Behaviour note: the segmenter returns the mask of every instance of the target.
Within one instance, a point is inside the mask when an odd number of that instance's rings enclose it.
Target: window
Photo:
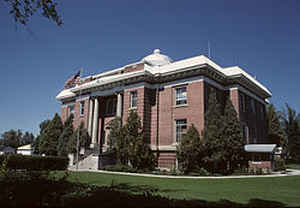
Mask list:
[[[239,94],[239,98],[241,110],[243,112],[245,112],[245,96],[243,94]]]
[[[116,99],[114,98],[109,98],[106,100],[106,104],[105,113],[107,115],[114,115],[116,112]]]
[[[252,99],[250,100],[251,112],[254,112],[255,114],[255,103],[254,99]]]
[[[136,108],[137,107],[138,97],[137,91],[132,91],[130,94],[130,99],[131,97],[130,101],[131,99],[130,107],[132,108]]]
[[[186,87],[182,87],[180,88],[176,88],[175,91],[175,96],[176,100],[175,98],[176,105],[183,105],[187,104],[187,94],[186,89],[187,91]]]
[[[186,133],[187,129],[187,120],[185,119],[178,119],[180,120],[176,120],[176,141],[177,143],[181,140],[183,135]]]
[[[80,104],[80,116],[83,116],[84,114],[84,107],[85,101],[81,101]]]
[[[69,108],[69,115],[74,114],[75,111],[74,108],[75,110],[74,106],[75,105],[70,105]]]
[[[245,139],[246,144],[249,144],[248,132],[248,128],[247,125],[243,124],[242,127],[243,138]]]
[[[260,104],[260,114],[261,120],[264,120],[264,105],[262,104]]]

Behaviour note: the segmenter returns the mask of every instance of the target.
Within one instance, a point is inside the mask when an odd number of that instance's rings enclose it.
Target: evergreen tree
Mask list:
[[[176,153],[179,165],[179,169],[185,173],[186,173],[194,171],[196,172],[201,167],[202,159],[204,158],[205,154],[205,149],[203,143],[203,142],[200,137],[198,130],[195,128],[193,124],[188,128],[187,132],[180,141],[178,146],[177,147],[177,151]]]
[[[73,133],[73,121],[74,117],[72,113],[67,119],[64,124],[63,127],[63,131],[59,138],[58,143],[57,151],[59,156],[67,156],[70,152],[69,144],[71,139],[72,139]]]
[[[84,129],[84,124],[85,123],[81,122],[78,128],[74,131],[72,136],[70,140],[69,139],[68,148],[68,152],[71,153],[76,153],[77,151],[77,145],[78,133],[79,135],[79,147],[82,148],[89,148],[89,147],[91,143],[91,139],[86,129],[85,127]]]
[[[141,121],[136,111],[130,111],[127,121],[123,128],[124,128],[124,138],[127,143],[128,141],[128,145],[127,152],[123,152],[127,158],[127,155],[130,163],[131,163],[132,167],[139,169],[153,169],[156,165],[156,158],[145,141],[142,128]]]
[[[57,152],[58,140],[63,130],[63,125],[60,116],[56,113],[54,117],[51,121],[47,127],[42,133],[40,136],[39,141],[40,139],[40,150],[42,154],[57,156]]]
[[[119,164],[126,165],[128,164],[128,143],[124,135],[124,128],[122,128],[121,118],[119,117],[114,118],[116,119],[111,120],[108,124],[107,129],[109,130],[108,139],[108,144],[109,146],[108,151],[113,152],[117,153],[116,154],[117,163]]]
[[[288,157],[296,162],[300,162],[300,115],[296,113],[297,112],[293,109],[287,104],[286,103],[287,112],[281,112],[281,118],[285,135],[287,139],[287,155]]]
[[[38,136],[36,138],[33,143],[34,153],[36,154],[40,154],[41,150],[40,152],[40,146],[42,138],[44,135],[43,133],[47,128],[51,121],[49,120],[44,120],[44,121],[40,123],[39,128],[40,126],[40,132]]]
[[[33,144],[34,140],[34,135],[32,133],[26,132],[25,133],[22,137],[20,144],[21,145]]]
[[[205,116],[204,129],[202,133],[203,135],[203,139],[207,155],[204,159],[208,165],[207,168],[210,172],[216,172],[218,168],[218,164],[219,166],[223,160],[224,159],[222,154],[221,154],[223,146],[222,135],[223,129],[223,119],[221,113],[221,109],[216,97],[216,92],[212,91],[209,96],[208,103],[207,112],[206,110]]]
[[[1,141],[0,139],[1,145],[8,146],[9,146],[16,149],[17,148],[21,145],[22,136],[23,134],[21,130],[15,130],[11,129],[11,130],[4,132],[1,136]]]
[[[224,112],[223,123],[222,141],[221,143],[223,147],[220,151],[220,155],[222,155],[222,159],[226,162],[227,166],[226,167],[223,171],[226,173],[231,173],[236,168],[238,164],[244,160],[245,153],[244,152],[244,145],[245,143],[242,135],[241,126],[237,116],[237,113],[230,99],[227,99]]]
[[[281,148],[286,149],[286,143],[284,138],[284,134],[282,126],[280,122],[280,116],[278,112],[277,113],[273,104],[269,104],[267,107],[268,128],[268,138],[270,142],[271,143],[278,144],[276,145],[283,147]]]

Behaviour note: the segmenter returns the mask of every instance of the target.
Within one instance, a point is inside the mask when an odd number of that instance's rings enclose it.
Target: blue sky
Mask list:
[[[208,53],[207,46],[209,40],[211,48],[211,59],[222,66],[238,65],[254,76],[272,91],[273,96],[270,100],[279,110],[287,102],[300,113],[299,83],[300,79],[300,12],[300,1],[295,0],[279,1],[281,0],[249,1],[228,0],[192,1],[143,0],[101,1],[96,0],[80,1],[57,1],[64,24],[61,28],[39,15],[34,16],[27,27],[15,24],[4,3],[0,1],[0,130],[0,134],[10,129],[19,129],[37,134],[39,130],[39,123],[54,116],[55,112],[60,112],[60,103],[54,98],[63,87],[65,81],[83,66],[85,76],[116,68],[141,59],[152,52],[156,48],[160,48],[163,53],[176,60]]]

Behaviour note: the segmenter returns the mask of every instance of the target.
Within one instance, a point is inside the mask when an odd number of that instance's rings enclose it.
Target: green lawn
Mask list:
[[[134,187],[141,187],[146,186],[159,189],[156,193],[170,198],[181,199],[198,199],[210,201],[216,201],[223,199],[241,203],[246,203],[251,199],[260,199],[280,202],[290,206],[300,206],[300,176],[275,177],[263,178],[231,179],[179,179],[157,178],[134,176],[129,176],[109,174],[85,172],[72,172],[70,176],[70,180],[73,181],[102,186],[102,185],[123,184],[126,189]]]
[[[292,169],[296,169],[300,170],[300,164],[287,164],[287,166],[286,164],[287,168]]]

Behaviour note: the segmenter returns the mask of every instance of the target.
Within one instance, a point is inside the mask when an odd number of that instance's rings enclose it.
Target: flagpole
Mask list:
[[[77,127],[78,131],[77,136],[76,151],[76,171],[78,171],[79,159],[79,148],[80,144],[79,140],[80,134],[80,110],[81,110],[79,105],[78,118],[78,123]],[[80,77],[83,73],[83,68],[81,68],[80,71]],[[79,95],[79,99],[81,95],[81,90],[80,88]],[[79,80],[79,84],[81,81],[82,80]],[[80,103],[79,104],[80,106]]]

